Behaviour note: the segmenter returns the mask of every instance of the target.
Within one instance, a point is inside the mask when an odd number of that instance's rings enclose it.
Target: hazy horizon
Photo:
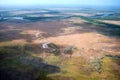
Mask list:
[[[52,1],[46,0],[0,0],[0,7],[29,7],[36,6],[51,7],[56,7],[54,6],[65,7],[63,6],[67,7],[74,6],[72,7],[87,6],[95,6],[110,7],[110,6],[113,7],[120,7],[119,2],[120,4],[120,0],[113,0],[115,1],[111,0],[103,0],[105,1],[99,0],[50,0]]]

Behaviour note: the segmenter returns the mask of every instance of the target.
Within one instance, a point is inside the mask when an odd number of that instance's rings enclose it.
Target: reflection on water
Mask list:
[[[23,17],[7,17],[3,19],[15,19],[20,20],[24,20]]]

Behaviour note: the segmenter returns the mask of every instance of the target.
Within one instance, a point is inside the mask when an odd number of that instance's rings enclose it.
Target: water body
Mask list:
[[[20,20],[24,20],[23,17],[7,17],[3,19],[15,19]]]

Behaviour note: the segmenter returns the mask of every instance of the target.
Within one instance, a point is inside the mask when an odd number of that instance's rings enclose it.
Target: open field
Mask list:
[[[27,10],[10,10],[12,11],[2,10],[0,12],[0,79],[3,80],[59,80],[120,80],[120,26],[119,21],[120,23],[120,18],[117,17],[120,13],[115,11],[102,11],[98,10],[94,11],[86,9],[81,10],[77,9],[73,10],[65,9],[44,9],[34,10],[31,9]],[[43,47],[43,44],[48,44],[50,45],[46,48]],[[112,21],[111,19],[112,16]]]
[[[112,20],[114,21],[110,20],[100,20],[103,22],[116,25],[120,25],[120,21],[116,21]]]

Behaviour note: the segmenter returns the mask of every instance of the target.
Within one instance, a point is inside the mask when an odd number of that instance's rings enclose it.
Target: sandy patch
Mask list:
[[[100,20],[100,21],[111,24],[120,25],[120,21],[116,21],[108,20]]]

